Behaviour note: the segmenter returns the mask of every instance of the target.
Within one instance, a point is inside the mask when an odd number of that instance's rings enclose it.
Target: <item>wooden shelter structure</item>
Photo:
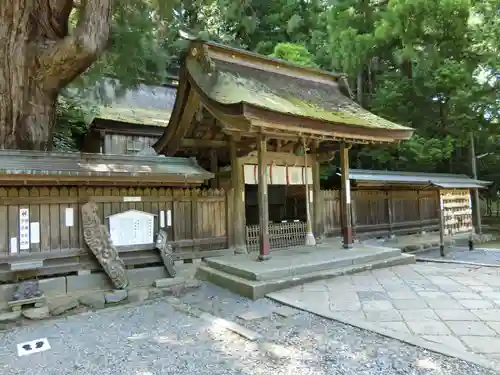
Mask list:
[[[348,174],[353,191],[354,202],[353,213],[353,226],[358,238],[366,236],[370,237],[409,233],[419,231],[442,231],[444,235],[449,235],[472,232],[472,218],[471,189],[486,189],[492,182],[472,179],[468,175],[374,170],[351,169]],[[327,191],[335,191],[341,187],[341,173],[338,169],[328,180],[322,182],[322,187]]]
[[[90,125],[89,130],[84,140],[82,151],[88,153],[96,153],[120,155],[134,155],[148,149],[159,139],[168,123],[175,100],[177,90],[177,86],[174,82],[161,86],[152,86],[140,84],[133,88],[127,89],[123,95],[118,96],[114,91],[114,86],[105,81],[106,95],[111,103],[99,103],[98,99],[93,100],[98,104],[99,110]]]
[[[154,146],[157,152],[168,156],[181,155],[196,156],[201,165],[209,165],[212,172],[217,172],[220,166],[230,165],[229,192],[232,202],[232,221],[231,245],[238,251],[245,251],[245,184],[247,165],[257,165],[255,180],[258,186],[259,232],[259,259],[264,260],[270,258],[268,186],[274,179],[269,174],[278,165],[281,183],[288,184],[293,180],[305,185],[306,203],[312,203],[313,230],[317,231],[321,221],[319,163],[333,158],[337,151],[340,155],[343,184],[341,194],[343,225],[343,243],[346,248],[352,246],[353,240],[351,222],[351,196],[349,178],[348,151],[352,143],[373,143],[396,142],[407,139],[412,135],[413,129],[390,122],[367,111],[353,101],[344,76],[304,67],[206,41],[192,40],[181,61],[177,96],[169,123],[163,135]],[[306,223],[311,226],[309,214]],[[187,144],[185,139],[196,140]]]

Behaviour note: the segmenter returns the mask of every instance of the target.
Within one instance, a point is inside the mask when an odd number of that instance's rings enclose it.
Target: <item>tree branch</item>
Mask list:
[[[81,0],[81,4],[79,21],[73,33],[49,45],[42,53],[39,59],[39,79],[44,80],[44,87],[54,90],[58,90],[66,85],[82,73],[96,60],[106,47],[110,34],[111,22],[112,0]]]

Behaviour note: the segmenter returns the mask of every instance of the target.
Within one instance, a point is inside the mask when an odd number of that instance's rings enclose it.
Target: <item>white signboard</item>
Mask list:
[[[66,208],[65,209],[65,223],[66,227],[73,227],[74,225],[74,212],[73,208],[69,207],[68,207]]]
[[[30,240],[29,236],[30,232],[30,228],[29,209],[27,208],[21,208],[19,211],[19,246],[20,250],[29,250],[30,246]]]
[[[135,210],[130,210],[122,213],[109,216],[109,227],[111,240],[115,246],[126,246],[148,244],[154,243],[154,215],[149,213]]]
[[[30,240],[32,244],[39,244],[40,242],[40,223],[38,222],[32,222],[30,225]]]
[[[34,340],[17,344],[17,348],[18,356],[24,356],[41,352],[52,349],[46,337],[40,339]]]
[[[140,202],[142,201],[142,197],[140,196],[132,196],[128,197],[123,197],[123,201],[126,202]]]
[[[171,210],[167,210],[166,214],[167,218],[167,227],[171,227],[172,225],[172,219]]]
[[[160,227],[160,228],[164,228],[165,226],[165,212],[166,211],[162,210],[161,209],[159,218],[160,224],[159,223]]]
[[[10,240],[10,253],[13,254],[17,254],[18,252],[18,244],[17,237],[11,237]]]

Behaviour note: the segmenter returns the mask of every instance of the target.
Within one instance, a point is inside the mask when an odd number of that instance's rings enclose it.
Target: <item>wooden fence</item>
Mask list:
[[[352,192],[352,224],[356,238],[382,236],[390,234],[401,234],[427,230],[438,230],[439,226],[438,205],[437,193],[433,191],[420,191],[412,190],[404,191],[398,190],[390,191],[368,190],[357,190]],[[325,236],[340,236],[342,226],[341,217],[340,192],[336,190],[323,190],[321,194],[323,210],[323,221]]]
[[[81,222],[81,205],[91,200],[97,203],[101,222],[106,225],[107,216],[133,209],[150,213],[156,215],[154,232],[157,233],[160,225],[159,213],[169,213],[164,225],[178,259],[190,259],[220,254],[220,249],[228,249],[226,199],[225,190],[173,190],[161,188],[94,188],[60,187],[0,188],[0,281],[11,279],[10,264],[20,260],[43,260],[43,267],[38,274],[67,273],[83,269],[100,269],[84,243]],[[133,249],[119,249],[121,258],[131,267],[162,262],[153,243],[134,247]]]

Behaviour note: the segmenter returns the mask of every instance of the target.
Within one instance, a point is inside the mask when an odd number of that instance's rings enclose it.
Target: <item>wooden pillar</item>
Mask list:
[[[324,236],[323,211],[323,203],[321,199],[320,174],[320,166],[317,155],[319,151],[318,143],[317,140],[314,144],[312,155],[312,174],[313,182],[312,180],[313,196],[313,229],[315,234],[316,240],[322,241],[321,240]]]
[[[233,210],[231,220],[233,243],[234,251],[239,254],[247,252],[246,243],[246,230],[245,207],[245,197],[243,169],[243,166],[240,162],[237,157],[236,143],[232,136],[230,140],[231,175],[233,195],[232,193],[233,201]]]
[[[341,200],[343,220],[342,219],[343,227],[343,248],[351,248],[353,245],[352,220],[351,203],[351,192],[349,174],[349,160],[348,158],[349,146],[343,141],[340,146],[341,181],[342,186],[341,193]]]
[[[440,250],[440,256],[444,258],[444,232],[445,228],[444,221],[444,202],[442,197],[441,192],[438,188],[437,191],[438,204],[439,220],[439,228],[440,246],[439,244]]]
[[[303,138],[302,142],[304,151],[304,178],[306,206],[306,231],[305,246],[316,246],[316,240],[313,233],[312,223],[311,216],[311,207],[310,196],[311,198],[310,192],[311,193],[309,185],[310,182],[308,178],[308,169],[309,167],[307,161],[308,154],[307,153],[307,147],[306,142]]]
[[[218,175],[217,177],[218,169],[218,158],[216,149],[212,149],[210,153],[210,171],[214,174],[214,178],[210,181],[210,186],[213,190],[218,188]]]
[[[393,215],[393,203],[392,194],[391,190],[386,192],[387,210],[388,219],[389,231],[389,236],[393,236],[393,224],[394,220]]]
[[[421,234],[425,233],[423,221],[423,216],[422,199],[420,190],[417,190],[417,206],[419,219],[420,225]]]
[[[266,155],[267,143],[265,136],[258,139],[258,202],[260,235],[259,248],[259,260],[265,260],[270,259],[269,226],[268,188],[267,183],[267,159]]]

